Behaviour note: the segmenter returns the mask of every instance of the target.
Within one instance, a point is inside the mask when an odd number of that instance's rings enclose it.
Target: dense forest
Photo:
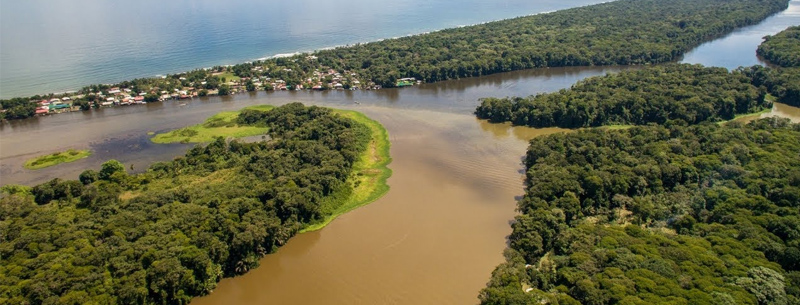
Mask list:
[[[747,68],[739,68],[738,70],[744,73],[752,79],[752,84],[763,89],[778,99],[775,101],[797,107],[800,107],[800,67],[786,68],[780,68],[774,69],[761,66],[755,66]]]
[[[0,120],[8,119],[9,120],[18,119],[22,119],[34,116],[37,106],[36,102],[32,102],[30,98],[13,98],[11,99],[6,99],[0,100]]]
[[[773,64],[783,67],[800,67],[800,26],[792,26],[774,35],[765,37],[765,40],[758,48],[756,53]]]
[[[490,282],[480,295],[482,304],[701,304],[797,304],[800,300],[800,126],[785,119],[760,119],[745,125],[740,123],[635,127],[623,130],[590,129],[532,139],[526,159],[528,189],[517,205],[522,214],[516,217],[505,262],[494,271]]]
[[[507,122],[534,127],[556,127],[572,128],[611,125],[637,125],[673,123],[686,125],[709,121],[720,121],[733,119],[737,114],[752,113],[771,108],[772,103],[765,98],[767,92],[753,85],[749,74],[739,71],[730,72],[724,68],[704,67],[700,65],[670,64],[585,79],[570,88],[551,93],[522,98],[485,98],[475,112],[478,117],[495,122]]]
[[[318,88],[323,90],[339,85],[344,88],[396,87],[401,78],[412,78],[427,82],[478,76],[516,70],[544,67],[605,65],[633,65],[661,63],[677,60],[687,51],[705,41],[730,32],[736,28],[756,23],[788,7],[788,2],[783,0],[620,0],[611,2],[549,13],[511,19],[411,36],[325,50],[283,58],[276,58],[209,70],[202,69],[161,78],[138,79],[113,85],[92,85],[79,90],[81,109],[97,108],[98,94],[112,87],[127,88],[136,93],[145,93],[150,101],[155,101],[161,93],[175,90],[194,91],[199,95],[212,94],[226,95],[238,87],[242,90],[274,90],[278,85],[288,90]],[[5,101],[1,110],[7,109]],[[38,96],[27,100],[39,100]],[[5,118],[19,118],[11,115]]]
[[[788,2],[784,0],[622,0],[539,15],[517,18],[468,27],[445,30],[427,34],[316,52],[321,64],[335,68],[354,69],[377,83],[390,87],[396,78],[413,77],[429,82],[484,75],[501,72],[540,67],[604,65],[628,65],[669,62],[677,59],[685,52],[707,40],[727,33],[736,28],[755,23],[787,7]]]
[[[267,126],[271,140],[254,143],[227,142],[221,138],[205,146],[197,146],[173,161],[155,163],[145,173],[129,175],[122,164],[113,160],[104,163],[99,171],[88,170],[79,175],[79,180],[54,180],[32,187],[5,185],[0,199],[0,304],[187,304],[191,297],[209,293],[222,277],[241,274],[256,266],[260,257],[275,250],[306,225],[319,221],[325,216],[321,209],[347,198],[353,187],[349,179],[353,165],[370,142],[370,129],[361,124],[322,108],[293,103],[269,111],[245,110],[239,116],[238,123]]]
[[[765,41],[758,47],[757,53],[779,67],[773,69],[769,69],[758,66],[745,70],[753,80],[754,85],[759,86],[763,86],[782,103],[788,104],[796,107],[800,107],[800,26],[793,26],[773,36],[769,36],[765,37]]]

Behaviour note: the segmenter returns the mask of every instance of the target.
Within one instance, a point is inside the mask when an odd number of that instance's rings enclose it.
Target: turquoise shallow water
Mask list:
[[[282,1],[237,0],[229,1],[207,0],[133,1],[89,0],[0,0],[0,98],[74,90],[88,84],[116,82],[133,78],[180,72],[197,68],[238,63],[275,55],[395,37],[602,2],[598,0],[378,0],[352,0],[334,1],[312,0]]]

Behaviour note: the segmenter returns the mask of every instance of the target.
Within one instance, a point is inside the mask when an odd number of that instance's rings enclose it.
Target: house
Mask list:
[[[122,92],[117,88],[113,88],[108,91],[108,94],[118,94]]]
[[[134,98],[134,101],[137,103],[144,103],[144,97],[142,96],[138,96]]]
[[[51,111],[55,111],[65,109],[69,109],[71,106],[69,104],[65,104],[58,102],[60,103],[54,103],[49,106],[49,110]]]

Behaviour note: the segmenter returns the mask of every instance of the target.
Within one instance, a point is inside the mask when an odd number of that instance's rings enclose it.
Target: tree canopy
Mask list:
[[[477,117],[495,122],[505,122],[534,127],[556,127],[572,128],[611,125],[637,125],[675,123],[686,125],[709,121],[720,121],[733,119],[736,115],[757,112],[771,108],[772,103],[765,99],[766,92],[753,85],[749,74],[738,71],[730,72],[724,68],[704,67],[700,65],[668,64],[584,79],[570,88],[551,93],[522,98],[484,98],[475,111]]]
[[[229,94],[234,89],[225,83],[234,78],[248,78],[248,82],[235,86],[248,91],[257,90],[256,77],[261,88],[272,89],[276,86],[284,86],[291,91],[299,85],[303,88],[329,88],[334,78],[344,88],[355,86],[366,88],[375,86],[396,87],[404,77],[429,82],[479,76],[524,69],[548,67],[606,65],[635,65],[663,63],[677,60],[686,52],[704,42],[744,26],[754,24],[788,7],[788,2],[783,0],[619,0],[594,5],[458,28],[447,29],[429,33],[354,45],[237,65],[230,67],[216,67],[211,70],[201,69],[160,78],[143,78],[112,85],[91,85],[79,90],[81,94],[97,93],[112,87],[133,88],[134,92],[154,93],[187,88],[218,91],[219,96]],[[21,116],[6,116],[13,119]]]
[[[796,304],[800,299],[800,173],[800,126],[785,119],[769,118],[748,123],[706,124],[691,126],[644,126],[621,130],[592,129],[539,137],[532,140],[526,156],[526,195],[517,203],[522,214],[515,219],[505,262],[494,271],[491,281],[480,294],[481,304],[540,304],[544,302],[571,304]]]
[[[633,65],[674,61],[690,49],[709,39],[729,32],[738,27],[752,24],[787,7],[786,0],[622,0],[537,15],[516,18],[467,27],[448,29],[431,33],[315,52],[321,64],[332,67],[358,71],[363,76],[387,87],[395,85],[396,78],[413,77],[429,82],[484,75],[508,71],[541,67],[606,65]]]
[[[33,187],[5,186],[0,201],[0,304],[187,304],[191,297],[209,293],[222,277],[244,273],[258,265],[259,258],[281,246],[300,229],[325,217],[321,207],[334,206],[349,195],[353,188],[350,178],[353,164],[370,142],[370,130],[362,124],[334,113],[328,109],[293,103],[267,111],[248,110],[241,114],[240,121],[269,127],[271,140],[253,143],[229,142],[221,138],[209,144],[192,148],[185,155],[172,161],[155,163],[145,173],[130,175],[119,161],[105,162],[99,172],[88,170],[81,174],[79,181],[55,179]]]
[[[783,67],[800,67],[800,26],[792,26],[774,35],[764,37],[764,41],[759,46],[756,53],[773,64]]]
[[[765,87],[771,94],[777,98],[779,102],[798,107],[800,107],[800,26],[793,26],[773,36],[769,36],[765,37],[765,41],[758,47],[758,54],[779,67],[772,69],[757,66],[743,70],[752,78],[755,85]]]

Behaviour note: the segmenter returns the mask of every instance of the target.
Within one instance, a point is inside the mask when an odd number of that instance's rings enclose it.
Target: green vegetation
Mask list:
[[[348,212],[377,200],[389,191],[387,180],[391,175],[392,171],[387,166],[391,162],[390,151],[390,144],[387,130],[379,123],[358,112],[341,110],[334,110],[334,112],[367,126],[371,133],[371,139],[366,152],[353,166],[354,175],[350,179],[354,186],[352,193],[345,199],[343,203],[332,201],[320,208],[328,215],[323,221],[310,225],[300,232],[316,231],[323,228],[337,217]]]
[[[5,120],[22,119],[34,116],[37,106],[35,102],[36,99],[28,98],[11,98],[13,99],[0,100],[0,120]]]
[[[723,68],[709,68],[699,65],[669,64],[585,79],[569,88],[553,93],[541,94],[527,98],[485,98],[475,111],[477,117],[496,122],[511,122],[516,125],[524,125],[534,127],[562,127],[567,128],[594,127],[608,125],[645,125],[650,123],[691,124],[709,121],[724,121],[734,119],[736,115],[755,113],[772,108],[772,102],[766,100],[766,92],[753,85],[749,75],[741,71],[730,72]]]
[[[763,114],[767,114],[772,112],[772,108],[768,108],[763,110],[759,112],[746,114],[739,114],[735,116],[736,117],[731,120],[718,122],[718,124],[724,124],[733,121],[744,122],[748,122],[761,117]]]
[[[772,36],[766,36],[764,42],[760,44],[756,53],[773,64],[783,67],[800,67],[800,26],[792,26],[777,34]]]
[[[739,68],[752,79],[753,85],[763,88],[779,102],[800,108],[800,68],[781,68],[773,69],[760,66],[754,66],[749,68]]]
[[[753,80],[754,85],[765,87],[769,93],[777,98],[777,101],[783,103],[797,107],[800,107],[800,26],[790,27],[774,36],[768,36],[758,49],[759,54],[780,67],[775,69],[770,69],[758,66],[745,70]]]
[[[621,130],[590,129],[532,139],[526,158],[526,195],[517,203],[522,215],[516,217],[505,262],[494,271],[490,282],[480,295],[482,304],[793,304],[800,302],[800,147],[800,126],[785,119],[768,118],[744,125],[740,123],[635,127]]]
[[[26,161],[24,167],[28,169],[35,170],[44,168],[56,165],[63,163],[67,163],[76,161],[87,157],[91,155],[91,152],[87,150],[78,150],[70,149],[63,152],[58,152],[51,154],[37,157]]]
[[[161,92],[173,93],[175,89],[212,94],[207,90],[217,90],[220,96],[236,91],[266,89],[333,88],[340,84],[344,88],[392,87],[409,84],[398,80],[409,78],[430,82],[478,76],[516,70],[545,67],[604,65],[635,65],[661,63],[673,61],[695,46],[743,26],[754,24],[775,13],[787,8],[788,2],[783,0],[620,0],[611,2],[550,13],[516,18],[461,28],[448,29],[431,33],[350,46],[226,67],[215,67],[209,70],[202,69],[161,78],[136,79],[113,85],[92,85],[79,90],[91,104],[98,102],[95,93],[107,92],[110,87],[129,88],[136,94],[144,92],[156,100]],[[16,111],[9,118],[27,117],[24,111]],[[223,83],[234,81],[232,87]]]
[[[405,77],[413,77],[428,82],[484,75],[508,71],[541,67],[601,65],[628,65],[669,62],[675,60],[685,52],[709,39],[729,32],[738,27],[754,23],[787,7],[786,0],[765,1],[675,0],[622,0],[544,14],[517,18],[468,27],[445,30],[427,34],[316,52],[320,63],[331,67],[356,70],[361,75],[385,87],[395,86],[396,80]]]
[[[155,163],[144,173],[133,175],[126,173],[124,165],[114,160],[104,163],[99,171],[87,170],[76,180],[65,181],[57,179],[33,187],[3,186],[0,198],[0,304],[187,304],[192,297],[209,293],[221,278],[244,273],[258,265],[259,258],[274,251],[296,233],[312,224],[322,223],[354,194],[368,200],[385,192],[385,183],[372,192],[358,187],[367,166],[374,165],[380,171],[388,160],[383,140],[370,138],[376,134],[385,135],[385,131],[371,128],[359,122],[367,119],[352,113],[338,114],[328,109],[293,103],[269,110],[243,109],[236,119],[237,123],[267,128],[271,140],[254,143],[229,142],[220,137],[205,146],[198,145],[173,161]],[[383,181],[388,172],[384,170],[367,179]],[[369,162],[371,157],[386,158]]]
[[[265,127],[236,124],[237,119],[240,111],[231,111],[229,112],[221,112],[207,119],[204,123],[175,130],[164,133],[158,134],[151,138],[152,142],[161,144],[172,143],[204,143],[214,141],[217,137],[230,138],[238,138],[265,134],[269,130]],[[262,105],[245,108],[265,111],[274,107],[267,105]]]
[[[237,76],[232,72],[234,71],[228,71],[220,73],[217,76],[219,77],[221,81],[226,82],[235,82],[241,80],[241,77]]]

